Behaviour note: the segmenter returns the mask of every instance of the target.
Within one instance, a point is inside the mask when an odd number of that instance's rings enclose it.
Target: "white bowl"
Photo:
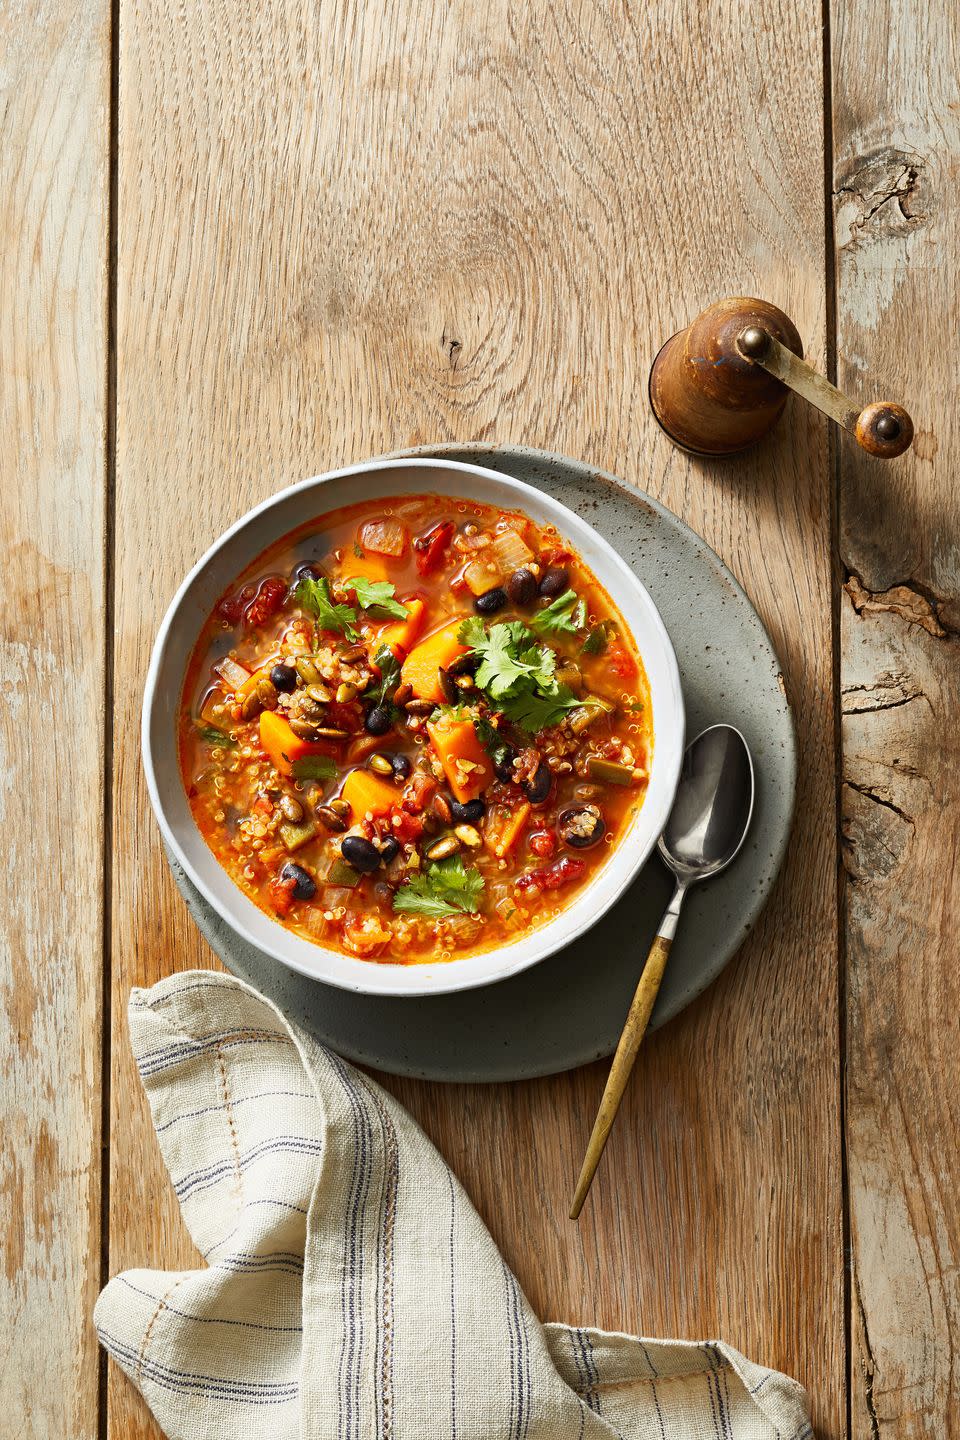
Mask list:
[[[166,842],[198,890],[236,933],[294,970],[328,984],[360,992],[408,997],[479,987],[512,975],[552,954],[593,925],[627,888],[647,859],[667,820],[678,781],[684,743],[684,711],[677,662],[667,632],[648,592],[618,554],[585,521],[547,495],[512,478],[472,465],[438,459],[373,461],[306,480],[279,493],[242,517],[207,551],[181,585],[160,627],[147,675],[142,726],[142,751],[150,798]],[[647,670],[653,711],[654,749],[648,790],[642,807],[596,876],[555,919],[508,945],[461,959],[412,965],[365,961],[331,950],[289,931],[252,903],[220,866],[195,825],[180,776],[177,748],[177,715],[188,661],[204,622],[221,595],[260,553],[303,523],[351,503],[410,493],[434,493],[523,511],[539,524],[553,524],[594,572],[626,620]]]

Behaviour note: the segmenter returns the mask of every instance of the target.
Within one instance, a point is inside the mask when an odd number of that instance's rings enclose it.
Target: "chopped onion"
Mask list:
[[[507,529],[494,540],[491,547],[491,552],[502,575],[507,575],[527,565],[533,558],[533,553],[518,533],[512,529]]]
[[[495,587],[502,577],[502,570],[487,558],[474,560],[464,569],[463,577],[470,589],[474,595],[481,595]]]
[[[364,523],[359,532],[360,546],[366,551],[396,557],[403,556],[409,539],[406,528],[399,520],[387,517]]]

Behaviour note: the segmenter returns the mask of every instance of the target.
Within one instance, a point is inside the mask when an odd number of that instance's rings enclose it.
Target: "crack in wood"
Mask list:
[[[884,591],[874,592],[865,587],[856,571],[848,570],[844,588],[858,616],[885,612],[898,615],[909,623],[919,626],[937,639],[960,633],[951,626],[944,624],[941,615],[941,607],[948,603],[944,597],[938,596],[927,587],[912,579],[907,579]]]
[[[928,214],[917,207],[924,162],[922,158],[890,147],[857,158],[848,166],[842,181],[833,192],[834,199],[842,203],[847,196],[859,212],[847,217],[847,247],[910,233],[925,224]]]
[[[880,1440],[880,1426],[874,1396],[874,1386],[877,1367],[871,1344],[859,1275],[854,1267],[853,1272],[853,1282],[859,1315],[864,1348],[866,1357],[861,1366],[863,1372],[865,1400],[873,1440]]]
[[[892,812],[913,829],[914,825],[913,819],[890,799],[878,793],[865,784],[848,779],[844,779],[842,783],[859,794],[873,801],[878,805]]]

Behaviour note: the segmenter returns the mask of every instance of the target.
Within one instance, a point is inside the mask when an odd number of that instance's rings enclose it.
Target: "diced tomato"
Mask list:
[[[268,576],[261,583],[255,597],[245,611],[244,620],[247,627],[253,629],[263,624],[277,614],[284,604],[288,590],[287,582],[279,576]]]
[[[421,814],[438,787],[437,781],[431,776],[423,773],[418,773],[413,776],[406,787],[401,803],[403,810],[412,815],[417,815]]]
[[[414,842],[420,838],[425,827],[424,819],[419,815],[415,815],[402,808],[396,808],[391,812],[390,831],[397,839],[405,843]]]
[[[439,569],[455,532],[455,524],[451,521],[443,521],[433,527],[423,535],[416,538],[413,543],[414,554],[418,573],[422,576],[429,575]]]
[[[232,595],[222,598],[217,607],[218,612],[230,625],[239,625],[243,617],[246,606],[253,600],[256,594],[256,587],[252,584],[247,584]]]
[[[525,873],[517,879],[515,888],[522,892],[529,889],[550,890],[558,889],[582,877],[586,869],[586,861],[563,857],[553,865],[545,869]]]
[[[632,679],[637,673],[637,667],[633,656],[622,641],[615,640],[607,648],[607,660],[615,675],[624,680]]]
[[[556,853],[557,843],[555,835],[549,831],[536,831],[529,836],[528,843],[530,850],[539,857],[549,859]]]
[[[272,905],[277,914],[284,917],[288,915],[294,903],[295,878],[284,879],[277,875],[271,881],[268,888]]]

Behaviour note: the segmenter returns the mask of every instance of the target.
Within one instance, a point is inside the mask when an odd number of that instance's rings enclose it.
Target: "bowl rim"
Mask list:
[[[231,929],[282,965],[319,983],[354,992],[410,999],[483,987],[531,968],[590,930],[635,879],[652,852],[668,816],[679,779],[685,740],[685,710],[678,666],[670,636],[649,591],[620,554],[588,521],[551,495],[507,474],[468,462],[438,457],[393,456],[375,458],[303,478],[271,495],[238,517],[202,554],[179,585],[164,614],[153,645],[144,685],[141,719],[141,758],[150,801],[164,841],[206,901]],[[373,962],[343,954],[272,923],[266,937],[249,935],[236,909],[248,906],[261,917],[265,913],[250,900],[209,852],[229,887],[233,904],[221,897],[194,864],[168,815],[157,776],[151,727],[158,700],[161,673],[182,606],[194,584],[231,540],[262,516],[297,495],[352,476],[406,469],[473,475],[517,495],[519,509],[527,495],[553,516],[562,533],[567,516],[575,529],[570,537],[576,545],[576,527],[584,527],[624,582],[633,589],[658,640],[666,673],[659,703],[671,714],[671,729],[662,748],[658,733],[656,753],[662,774],[660,810],[644,844],[637,847],[618,887],[609,886],[601,902],[585,909],[573,930],[550,943],[550,934],[595,888],[590,883],[567,910],[507,946],[493,947],[459,959],[407,965]],[[630,838],[626,834],[598,873],[598,881],[607,872]],[[317,973],[316,956],[325,957],[333,973]],[[649,820],[649,795],[637,815]],[[179,707],[184,677],[180,676],[175,704]]]

